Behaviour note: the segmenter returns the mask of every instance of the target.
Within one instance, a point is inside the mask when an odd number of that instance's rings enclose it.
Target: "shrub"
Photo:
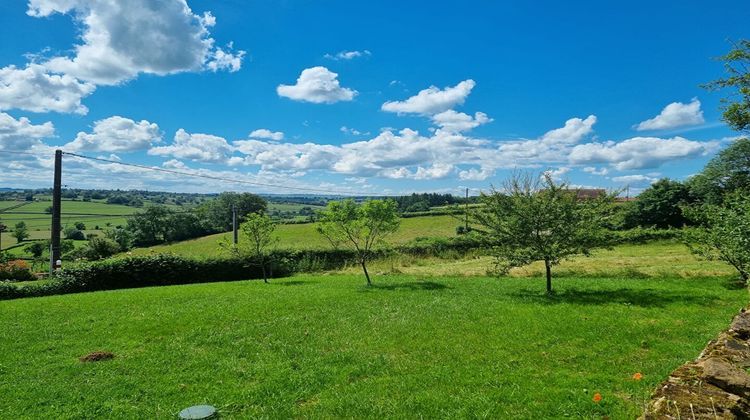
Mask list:
[[[84,232],[76,228],[71,226],[64,229],[63,234],[65,238],[65,239],[74,240],[85,240],[86,238]]]
[[[0,263],[0,280],[21,281],[27,281],[36,279],[28,264],[22,260],[12,260],[4,263]]]

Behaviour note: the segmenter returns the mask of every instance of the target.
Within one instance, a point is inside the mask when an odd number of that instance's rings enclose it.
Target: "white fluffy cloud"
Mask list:
[[[383,111],[399,113],[410,113],[428,115],[434,115],[453,108],[457,105],[463,104],[465,100],[471,92],[475,85],[473,80],[469,79],[459,83],[453,87],[447,87],[442,90],[435,86],[430,87],[421,91],[416,95],[409,98],[403,101],[392,101],[386,102],[380,107]]]
[[[480,112],[476,112],[474,116],[452,110],[447,110],[432,116],[431,118],[434,124],[444,130],[452,132],[462,132],[467,131],[479,126],[494,121],[484,113]]]
[[[667,105],[656,117],[641,122],[634,127],[639,131],[652,130],[659,130],[672,129],[687,126],[698,125],[704,123],[703,111],[700,109],[701,103],[696,97],[689,103],[674,102]]]
[[[164,0],[155,2],[148,0],[131,0],[127,2],[114,2],[107,0],[30,0],[28,14],[37,17],[46,17],[56,13],[71,14],[81,28],[81,44],[74,46],[75,55],[71,57],[63,56],[53,58],[43,64],[49,71],[69,75],[81,80],[101,85],[112,85],[135,77],[140,73],[163,75],[188,71],[199,71],[206,68],[235,70],[240,68],[235,59],[241,59],[243,52],[233,54],[215,47],[215,40],[210,36],[209,28],[215,24],[215,18],[209,13],[200,16],[193,13],[185,0]]]
[[[352,59],[371,55],[371,52],[368,50],[357,51],[359,50],[352,51],[348,51],[344,50],[335,54],[325,54],[325,58],[338,61],[341,60],[352,60]]]
[[[642,186],[647,186],[659,179],[656,177],[652,177],[647,175],[639,174],[632,175],[627,175],[615,177],[612,178],[613,181],[618,183],[631,185]]]
[[[284,139],[284,133],[279,131],[278,132],[274,132],[268,129],[262,128],[261,129],[257,129],[251,132],[249,135],[250,138],[259,139],[265,139],[277,141],[280,141]]]
[[[234,150],[227,142],[224,138],[207,134],[191,134],[180,128],[175,134],[173,143],[171,145],[151,148],[148,152],[149,155],[169,156],[180,159],[187,159],[195,161],[208,162],[225,162]]]
[[[278,85],[277,92],[279,96],[286,97],[293,100],[315,103],[324,103],[329,104],[341,101],[351,101],[356,96],[358,92],[354,90],[340,86],[337,73],[332,72],[325,67],[319,66],[303,70],[297,80],[296,85]]]
[[[24,117],[16,119],[5,113],[0,112],[0,150],[24,151],[35,145],[41,144],[41,139],[53,136],[55,130],[52,123],[48,122],[38,125],[33,125],[29,119]],[[2,158],[7,160],[7,155]]]
[[[49,74],[44,67],[38,64],[30,64],[24,68],[18,68],[14,66],[8,66],[0,69],[0,110],[19,109],[35,112],[45,112],[52,111],[66,113],[86,114],[89,110],[80,102],[83,98],[94,92],[95,88],[93,84],[80,81],[69,75]]]
[[[80,30],[80,43],[74,46],[72,54],[49,57],[36,56],[23,69],[12,65],[0,69],[0,110],[19,109],[35,112],[56,112],[86,114],[88,110],[81,102],[83,98],[93,93],[97,85],[115,85],[137,77],[140,73],[162,75],[189,71],[220,70],[236,71],[240,69],[244,51],[233,52],[231,43],[224,49],[215,46],[215,40],[210,36],[209,28],[215,24],[215,18],[208,12],[202,16],[194,14],[184,0],[133,0],[126,2],[114,2],[107,0],[29,0],[28,16],[47,17],[56,13],[71,15]]]
[[[570,153],[570,159],[572,163],[583,164],[607,163],[619,170],[654,168],[664,163],[679,159],[697,157],[713,151],[718,145],[714,142],[703,142],[693,141],[680,137],[665,139],[653,137],[636,137],[619,142],[589,143],[575,146]]]
[[[114,116],[95,122],[91,133],[79,132],[74,140],[64,146],[66,150],[77,151],[126,152],[148,149],[152,144],[160,142],[162,138],[161,132],[157,124],[144,120],[139,122],[118,116]]]

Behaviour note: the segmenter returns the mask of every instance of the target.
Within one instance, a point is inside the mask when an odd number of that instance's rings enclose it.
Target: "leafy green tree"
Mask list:
[[[107,258],[120,252],[120,247],[118,243],[108,238],[91,237],[93,238],[90,238],[85,251],[86,258],[90,260],[97,260]]]
[[[171,211],[165,206],[156,205],[147,207],[146,209],[133,215],[127,222],[127,229],[133,233],[133,244],[140,246],[146,246],[156,244],[165,241],[168,234]]]
[[[724,99],[723,116],[724,121],[737,131],[750,131],[750,40],[742,40],[734,44],[734,48],[727,54],[720,57],[724,64],[727,75],[727,77],[717,80],[706,85],[707,89],[716,90],[729,89],[735,91],[730,99]]]
[[[30,236],[27,226],[25,222],[22,221],[15,224],[12,236],[17,239],[17,243],[20,243],[26,239]]]
[[[625,227],[654,227],[658,228],[681,227],[689,222],[682,212],[682,206],[693,201],[688,186],[680,182],[664,178],[653,184],[639,195],[637,200],[628,203],[625,215]]]
[[[117,243],[121,251],[125,251],[129,250],[132,246],[133,242],[133,234],[128,230],[121,227],[116,227],[105,230],[105,237]]]
[[[704,168],[702,172],[691,178],[688,182],[692,194],[704,201],[714,204],[720,204],[727,195],[737,192],[742,192],[750,195],[750,139],[737,139],[729,146],[716,155]]]
[[[271,261],[272,247],[278,242],[278,238],[274,234],[276,223],[267,216],[255,213],[251,213],[246,216],[246,220],[240,225],[241,239],[237,245],[235,245],[225,238],[220,244],[222,248],[229,251],[236,256],[241,257],[246,257],[252,261],[256,261],[262,270],[264,283],[268,283],[268,272]]]
[[[330,202],[325,210],[320,213],[319,222],[317,228],[318,232],[326,237],[334,247],[345,246],[355,251],[366,278],[368,287],[372,284],[366,265],[371,258],[374,247],[384,242],[384,238],[396,231],[400,225],[397,203],[393,200],[369,200],[359,206],[350,198],[349,200]]]
[[[750,197],[740,194],[733,194],[723,205],[707,204],[686,208],[685,211],[688,216],[700,224],[700,227],[685,232],[685,241],[692,252],[708,260],[717,260],[726,262],[735,268],[743,281],[747,283],[750,278]]]
[[[24,247],[24,251],[29,254],[34,258],[40,258],[46,250],[45,243],[42,241],[34,241]]]
[[[480,196],[481,206],[476,207],[471,216],[472,222],[480,227],[475,230],[494,248],[497,269],[500,274],[507,273],[511,268],[526,265],[536,261],[545,261],[547,293],[552,293],[552,266],[571,256],[588,255],[592,249],[608,246],[609,236],[605,227],[612,210],[613,195],[604,195],[593,198],[579,198],[578,190],[569,188],[565,183],[557,184],[548,173],[541,178],[528,174],[516,174],[507,181],[502,192],[496,190]]]
[[[79,221],[74,223],[75,228],[81,231],[82,231],[86,230],[86,227],[84,223]]]
[[[238,222],[243,222],[248,214],[257,213],[265,213],[267,206],[266,200],[254,194],[225,192],[221,194],[215,199],[207,202],[202,205],[200,209],[204,216],[207,223],[213,230],[220,231],[228,231],[232,229],[232,210],[233,206],[236,208],[238,216]]]
[[[75,227],[71,226],[67,227],[63,230],[63,235],[65,239],[74,240],[85,240],[86,238],[84,233],[76,228],[77,227]]]

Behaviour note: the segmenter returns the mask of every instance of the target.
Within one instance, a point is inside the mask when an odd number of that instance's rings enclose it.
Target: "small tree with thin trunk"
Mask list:
[[[26,223],[22,221],[16,224],[15,225],[12,235],[17,241],[17,243],[21,243],[30,236],[28,230]]]
[[[328,239],[334,247],[344,246],[355,251],[358,261],[362,268],[369,287],[372,283],[367,268],[367,262],[371,259],[374,247],[382,243],[385,237],[395,232],[400,225],[397,203],[393,200],[369,200],[359,206],[352,199],[336,202],[330,202],[325,210],[320,213],[319,223],[317,227],[318,231]]]
[[[472,213],[472,220],[478,227],[477,231],[495,251],[496,267],[499,274],[506,274],[511,268],[526,265],[536,261],[543,261],[545,265],[547,293],[552,293],[552,267],[567,258],[577,255],[588,255],[593,248],[608,246],[609,240],[604,226],[613,201],[613,195],[603,194],[597,197],[582,197],[578,189],[572,189],[565,183],[556,183],[550,175],[546,173],[540,177],[529,174],[516,174],[504,184],[504,191],[493,190],[480,196],[481,205]]]
[[[246,216],[246,220],[240,225],[241,237],[238,245],[233,244],[226,238],[220,242],[220,246],[224,249],[239,257],[245,257],[256,262],[261,268],[264,282],[268,284],[268,279],[270,268],[272,247],[278,242],[278,237],[274,236],[274,232],[276,227],[276,223],[266,215],[255,213],[250,213]]]
[[[727,198],[723,206],[708,204],[698,206],[688,207],[684,209],[687,216],[699,224],[700,226],[685,232],[685,242],[692,252],[708,260],[717,260],[726,262],[737,270],[742,280],[747,284],[750,279],[750,198],[743,194],[733,194]]]

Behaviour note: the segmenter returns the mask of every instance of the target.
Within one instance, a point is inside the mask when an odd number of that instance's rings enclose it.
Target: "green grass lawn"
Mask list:
[[[676,366],[695,357],[747,301],[747,291],[734,288],[720,278],[627,280],[570,278],[556,281],[557,297],[545,297],[542,282],[515,278],[439,278],[404,276],[376,277],[374,288],[366,289],[360,276],[298,276],[265,284],[255,281],[111,291],[0,302],[0,418],[172,418],[183,407],[206,402],[219,407],[223,418],[286,417],[505,418],[635,418],[652,390]],[[97,349],[117,354],[113,361],[81,364],[77,358]],[[598,405],[591,400],[596,391],[604,397]],[[642,382],[631,379],[635,372],[643,373]]]
[[[401,226],[396,233],[388,237],[388,241],[394,244],[405,243],[418,237],[450,237],[455,236],[455,228],[461,223],[451,216],[426,216],[401,219]],[[230,238],[232,233],[224,233],[176,243],[132,250],[134,255],[143,255],[153,253],[172,253],[185,256],[206,257],[221,255],[221,251],[218,245],[218,241],[223,238]],[[329,242],[315,230],[315,224],[281,224],[275,229],[280,241],[278,246],[282,248],[305,249],[318,249],[330,247]]]

